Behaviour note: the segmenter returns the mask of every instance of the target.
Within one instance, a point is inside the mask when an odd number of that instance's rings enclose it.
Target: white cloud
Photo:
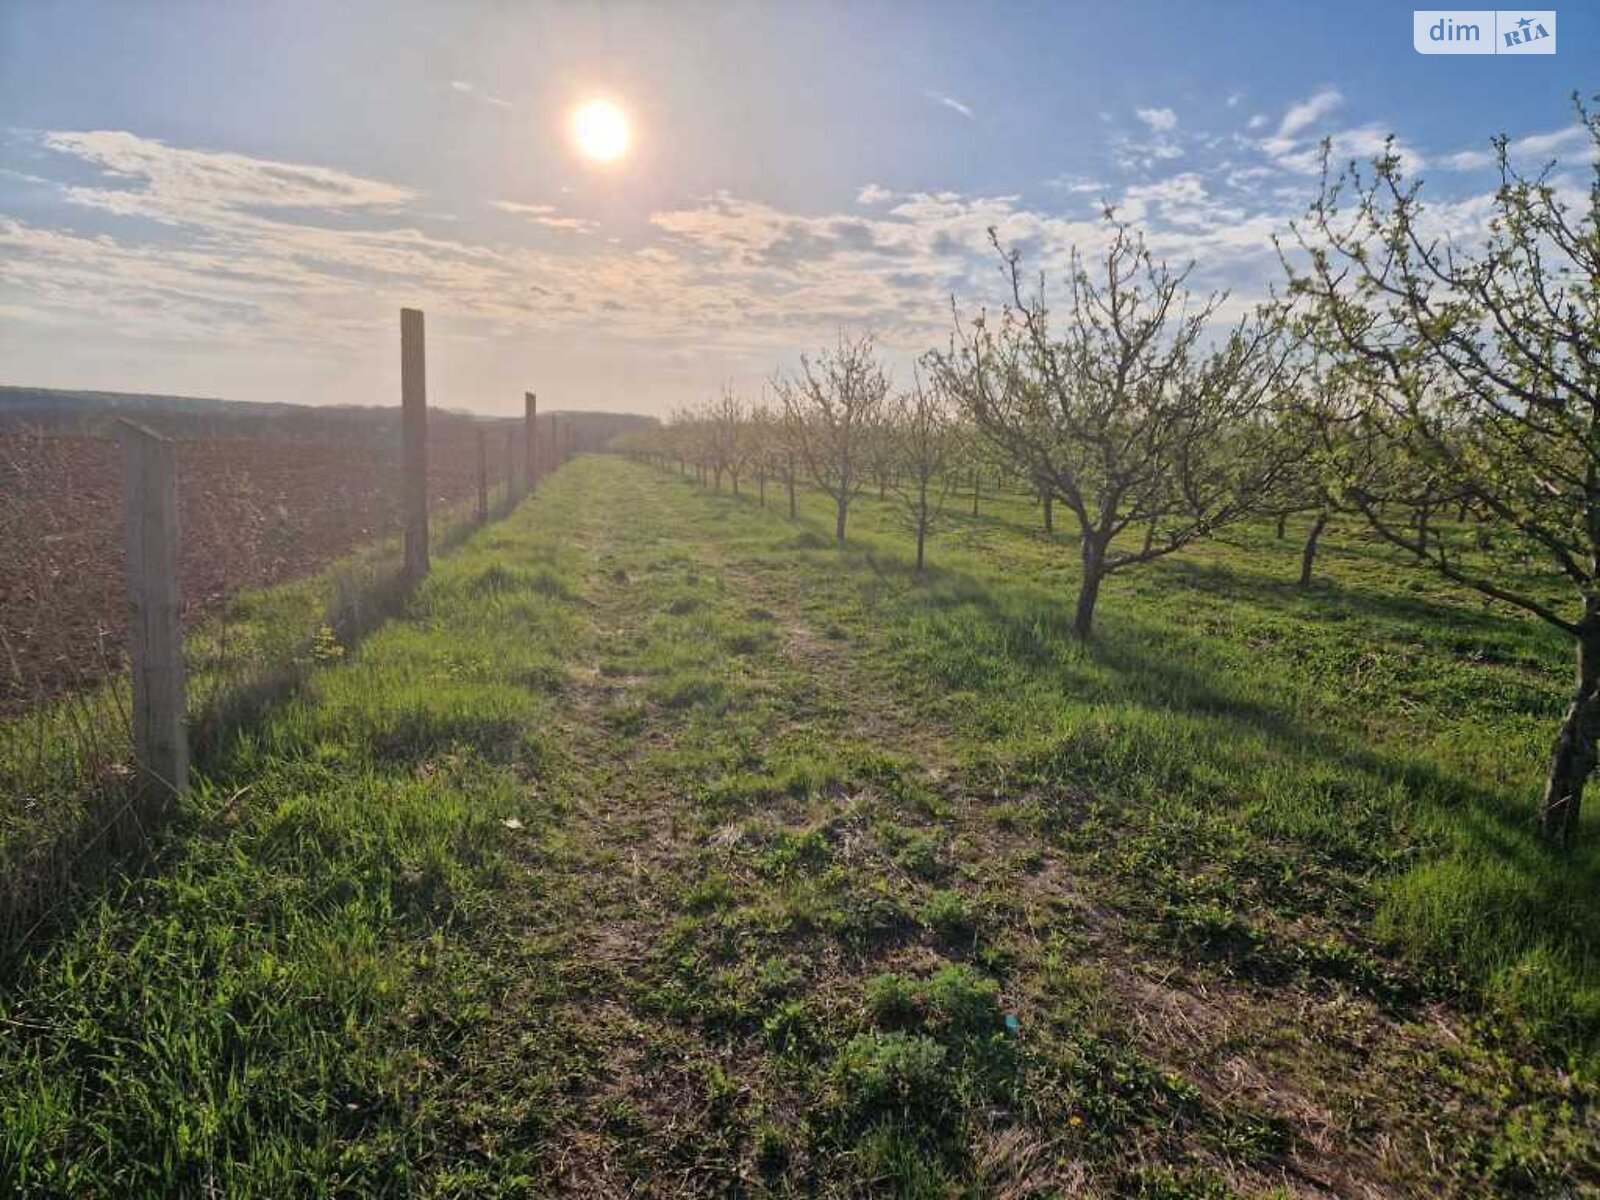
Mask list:
[[[1398,155],[1402,169],[1408,173],[1420,171],[1426,164],[1424,156],[1404,140],[1393,136],[1386,127],[1373,124],[1335,131],[1328,136],[1330,164],[1337,170],[1352,161],[1369,161],[1385,153],[1391,148]],[[1320,142],[1301,142],[1279,136],[1263,139],[1261,146],[1277,165],[1287,170],[1309,175],[1319,174],[1322,164],[1322,147]]]
[[[1226,107],[1231,109],[1236,107],[1242,102],[1245,97],[1245,93],[1236,91],[1228,95],[1225,102]]]
[[[71,188],[66,195],[76,202],[161,218],[180,216],[185,210],[313,207],[343,209],[386,209],[408,204],[418,196],[412,189],[327,168],[256,158],[234,153],[182,149],[123,131],[48,132],[39,139],[45,147],[102,167],[106,178],[132,183],[142,180],[146,187]]]
[[[1096,194],[1101,195],[1109,194],[1113,190],[1108,183],[1096,179],[1065,173],[1045,181],[1044,186],[1055,191],[1076,195]]]
[[[491,206],[497,210],[521,217],[529,223],[545,228],[585,233],[592,232],[599,227],[597,223],[589,219],[559,215],[559,210],[550,205],[535,205],[503,200],[492,201]]]
[[[970,120],[975,120],[975,113],[970,106],[953,97],[930,90],[926,93],[928,98]]]
[[[1175,112],[1169,107],[1159,108],[1140,108],[1135,110],[1136,117],[1152,130],[1159,133],[1167,132],[1176,128],[1178,124],[1178,118]]]
[[[1569,165],[1594,161],[1596,152],[1594,141],[1582,125],[1574,123],[1556,130],[1526,135],[1509,141],[1507,150],[1513,166],[1521,170],[1537,170],[1554,159]],[[1436,165],[1451,170],[1469,171],[1493,167],[1498,161],[1493,149],[1482,148],[1459,151],[1434,160]]]
[[[1496,156],[1489,150],[1468,150],[1454,153],[1436,159],[1436,165],[1449,170],[1473,170],[1485,168],[1494,164]]]
[[[1511,142],[1509,150],[1513,158],[1567,157],[1577,161],[1592,160],[1594,152],[1594,142],[1584,125],[1574,123],[1555,131],[1524,136]],[[1584,149],[1587,153],[1574,156],[1566,155],[1566,152]]]
[[[418,303],[446,315],[454,333],[524,344],[538,336],[640,357],[687,345],[702,349],[713,376],[731,361],[771,365],[831,338],[839,326],[875,328],[888,344],[916,351],[948,329],[950,295],[965,306],[1001,299],[990,232],[1024,254],[1028,268],[1059,282],[1073,245],[1092,255],[1104,244],[1105,228],[1089,200],[1105,200],[1146,227],[1151,250],[1175,264],[1196,260],[1195,286],[1232,288],[1235,312],[1281,274],[1270,238],[1303,210],[1315,183],[1316,147],[1304,139],[1234,137],[1224,162],[1206,154],[1204,134],[1151,129],[1143,142],[1107,130],[1111,155],[1149,171],[1189,151],[1185,166],[1115,185],[1094,174],[1065,173],[1050,181],[1051,203],[1036,206],[1015,195],[976,195],[955,191],[899,192],[868,182],[841,211],[800,212],[726,192],[662,208],[626,239],[550,235],[599,233],[597,225],[554,204],[493,199],[490,208],[515,220],[490,221],[482,207],[445,226],[424,215],[440,202],[398,184],[330,168],[182,148],[123,132],[43,134],[43,145],[104,172],[101,180],[56,187],[62,199],[109,215],[92,236],[0,216],[0,307],[9,323],[125,333],[144,344],[261,347],[264,353],[369,353],[400,303]],[[1369,125],[1335,134],[1335,156],[1369,154],[1382,148],[1383,131]],[[1460,201],[1439,211],[1444,227],[1471,232],[1483,218],[1483,204]],[[1529,149],[1573,146],[1571,133],[1522,138]],[[122,217],[161,221],[165,232]]]
[[[473,82],[462,80],[452,80],[449,84],[450,88],[457,93],[475,99],[492,106],[506,108],[514,107],[511,102],[478,89]]]
[[[1281,120],[1277,133],[1281,137],[1292,137],[1323,118],[1342,105],[1344,97],[1337,89],[1328,87],[1319,90],[1308,98],[1290,106]]]

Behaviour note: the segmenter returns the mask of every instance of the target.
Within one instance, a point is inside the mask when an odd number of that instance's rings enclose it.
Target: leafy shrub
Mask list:
[[[885,1029],[908,1029],[916,1027],[922,1019],[922,1001],[916,982],[897,973],[886,973],[875,977],[867,984],[867,1001],[874,1023]]]
[[[995,981],[964,965],[954,964],[943,968],[932,976],[925,985],[928,1008],[935,1021],[947,1029],[952,1037],[959,1039],[983,1037],[1000,1032],[1005,1027],[999,999],[999,986]]]
[[[945,1109],[950,1098],[946,1047],[926,1035],[894,1031],[871,1031],[854,1036],[841,1051],[834,1068],[845,1102],[858,1115],[866,1119],[897,1114],[933,1117]]]
[[[768,1044],[779,1054],[799,1054],[807,1052],[817,1044],[815,1024],[804,1000],[795,999],[784,1002],[763,1021],[763,1031]]]
[[[938,841],[924,834],[917,834],[908,839],[895,855],[895,862],[909,873],[923,879],[931,880],[937,878],[945,872]]]
[[[958,891],[946,889],[933,892],[923,907],[922,916],[925,923],[942,936],[952,940],[972,938],[977,929],[977,917],[972,904],[964,894]]]

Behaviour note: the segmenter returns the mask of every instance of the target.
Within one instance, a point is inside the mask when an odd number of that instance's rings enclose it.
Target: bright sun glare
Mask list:
[[[632,137],[627,114],[616,104],[606,99],[596,99],[583,103],[573,113],[570,126],[573,139],[578,149],[586,158],[599,163],[615,162],[627,152]]]

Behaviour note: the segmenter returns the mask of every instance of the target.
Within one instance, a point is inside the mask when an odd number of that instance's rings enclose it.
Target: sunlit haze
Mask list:
[[[621,158],[627,153],[631,139],[631,129],[626,115],[616,103],[604,99],[585,101],[574,111],[571,122],[573,140],[579,150],[585,157],[600,163],[611,163]]]

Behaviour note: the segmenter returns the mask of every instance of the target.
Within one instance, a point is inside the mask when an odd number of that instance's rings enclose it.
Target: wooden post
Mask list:
[[[525,417],[526,459],[529,491],[537,484],[539,474],[538,461],[537,404],[536,392],[525,392]]]
[[[120,426],[123,466],[125,581],[129,610],[129,643],[132,662],[134,747],[143,782],[156,788],[165,800],[187,791],[189,759],[186,719],[187,711],[178,566],[179,536],[174,445],[170,440],[140,425],[123,419]]]
[[[424,332],[424,316],[420,310],[402,308],[401,316],[402,418],[402,508],[405,572],[410,579],[417,580],[425,576],[429,568],[428,546],[426,406]]]
[[[489,500],[487,435],[485,430],[479,429],[477,433],[477,460],[478,494],[477,516],[479,525],[487,523],[489,512]]]
[[[505,486],[506,490],[505,501],[508,510],[517,503],[516,450],[517,441],[514,430],[508,429],[506,435],[505,458]]]

